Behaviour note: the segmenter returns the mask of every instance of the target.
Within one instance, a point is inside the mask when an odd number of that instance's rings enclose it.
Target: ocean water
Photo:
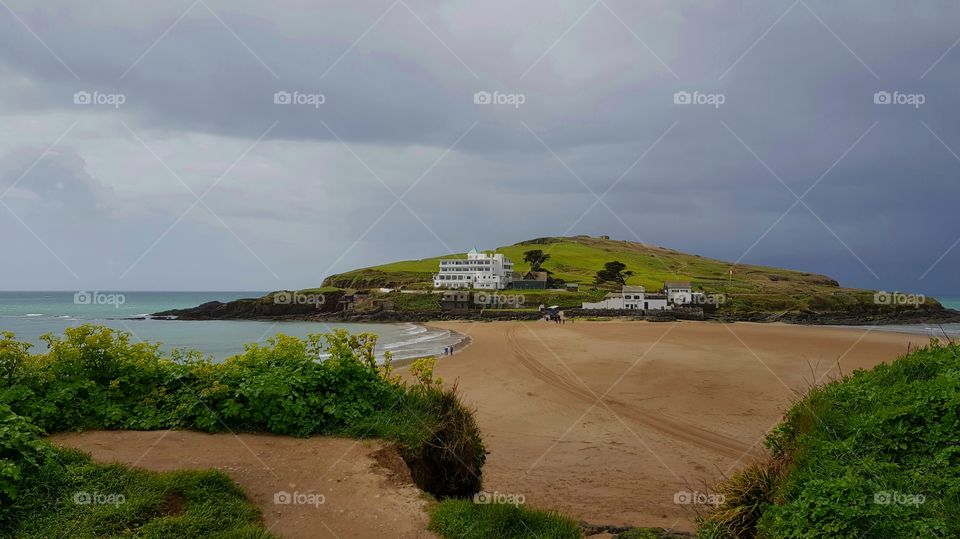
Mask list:
[[[938,299],[944,307],[952,309],[960,310],[960,297],[942,297]]]
[[[47,333],[62,335],[65,328],[87,323],[99,324],[131,333],[135,340],[160,342],[163,350],[186,348],[197,350],[219,361],[241,352],[245,343],[262,342],[279,333],[301,337],[315,333],[326,333],[339,328],[355,333],[366,332],[378,335],[378,356],[389,350],[398,359],[440,354],[444,348],[458,342],[459,336],[446,330],[432,329],[408,323],[384,324],[331,323],[288,321],[190,321],[149,319],[149,314],[166,310],[192,307],[210,301],[228,301],[236,299],[262,296],[265,292],[119,292],[81,293],[55,291],[51,292],[0,292],[0,332],[13,331],[19,340],[34,344],[34,352],[46,350],[46,346],[39,337]]]
[[[900,332],[927,336],[931,338],[941,338],[960,339],[960,324],[938,324],[934,325],[930,324],[907,324],[902,325],[879,325],[873,330]],[[936,296],[936,298],[944,307],[952,309],[960,310],[960,297],[942,296]]]

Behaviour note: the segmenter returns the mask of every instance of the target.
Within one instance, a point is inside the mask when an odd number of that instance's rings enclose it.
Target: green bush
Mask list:
[[[2,522],[5,510],[18,496],[25,476],[29,476],[39,467],[45,464],[51,455],[50,448],[39,439],[43,431],[32,424],[26,419],[14,413],[9,406],[0,404],[0,522]]]
[[[218,364],[190,350],[163,354],[157,344],[131,342],[129,334],[97,326],[87,325],[66,329],[63,337],[44,335],[49,351],[33,356],[8,333],[0,341],[0,374],[4,381],[0,402],[47,432],[82,429],[151,429],[186,428],[204,431],[264,431],[287,435],[344,434],[360,437],[378,437],[397,442],[424,489],[438,495],[469,495],[480,489],[480,472],[486,455],[471,413],[462,406],[454,390],[444,390],[434,383],[407,386],[391,375],[389,361],[378,366],[374,352],[376,337],[370,334],[350,335],[344,331],[302,339],[278,334],[265,345],[249,344],[242,353]],[[0,477],[19,473],[4,465]]]
[[[700,534],[706,537],[933,537],[960,537],[960,345],[942,345],[935,342],[930,346],[868,371],[859,371],[845,379],[814,389],[788,412],[784,422],[767,438],[773,457],[762,474],[751,468],[751,477],[740,474],[717,489],[728,494],[726,502],[706,518]],[[734,517],[748,515],[750,526],[740,530]]]

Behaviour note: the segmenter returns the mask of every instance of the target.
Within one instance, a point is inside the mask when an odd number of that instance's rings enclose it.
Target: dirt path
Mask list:
[[[578,321],[561,325],[539,322],[433,323],[472,337],[471,346],[437,363],[437,374],[449,383],[457,381],[465,402],[475,409],[489,454],[484,471],[485,491],[524,495],[528,505],[556,509],[590,523],[666,527],[691,532],[696,513],[706,508],[683,504],[683,493],[708,492],[709,486],[763,454],[763,436],[779,422],[784,411],[817,379],[825,379],[890,360],[907,351],[908,344],[924,345],[926,337],[867,330],[764,324],[597,322]]]
[[[99,462],[118,462],[155,471],[190,469],[219,469],[236,481],[248,496],[262,511],[265,527],[272,533],[285,538],[352,538],[388,537],[414,538],[436,537],[425,530],[429,520],[423,509],[426,504],[420,490],[409,482],[409,473],[399,456],[379,443],[326,437],[304,439],[258,434],[208,434],[186,431],[93,431],[53,435],[50,440],[58,445],[77,448],[91,453]],[[296,496],[297,500],[305,503],[275,503],[275,495],[281,501],[294,498],[294,493],[304,495],[323,494],[322,503],[313,505],[304,502],[322,500],[318,497]]]

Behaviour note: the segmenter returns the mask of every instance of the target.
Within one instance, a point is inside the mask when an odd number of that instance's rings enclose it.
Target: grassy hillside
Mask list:
[[[914,538],[960,537],[960,345],[935,343],[889,364],[882,364],[870,371],[860,371],[840,381],[813,389],[787,413],[784,422],[766,439],[773,459],[746,469],[720,485],[716,491],[724,496],[723,503],[703,520],[699,538],[757,537],[826,538]]]
[[[570,283],[580,283],[585,292],[592,287],[594,275],[607,262],[616,260],[624,263],[633,274],[626,284],[644,286],[649,290],[658,290],[668,280],[692,281],[696,290],[724,295],[723,309],[731,311],[836,311],[855,312],[875,309],[873,291],[843,288],[834,280],[824,275],[776,268],[732,263],[684,253],[671,249],[632,242],[582,236],[557,238],[541,238],[495,249],[514,260],[516,271],[524,272],[530,268],[523,261],[523,252],[538,248],[551,256],[544,268],[552,271],[554,277]],[[351,271],[327,278],[323,285],[345,288],[393,287],[432,288],[432,274],[436,272],[440,259],[466,255],[461,253],[425,259],[404,261]],[[926,308],[940,308],[935,301],[928,299]]]

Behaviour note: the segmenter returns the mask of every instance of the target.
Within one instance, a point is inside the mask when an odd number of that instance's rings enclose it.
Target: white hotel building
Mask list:
[[[467,259],[441,259],[439,267],[439,272],[433,276],[434,288],[465,288],[488,289],[505,289],[512,283],[513,269],[513,261],[500,253],[486,254],[473,249],[467,255]]]

